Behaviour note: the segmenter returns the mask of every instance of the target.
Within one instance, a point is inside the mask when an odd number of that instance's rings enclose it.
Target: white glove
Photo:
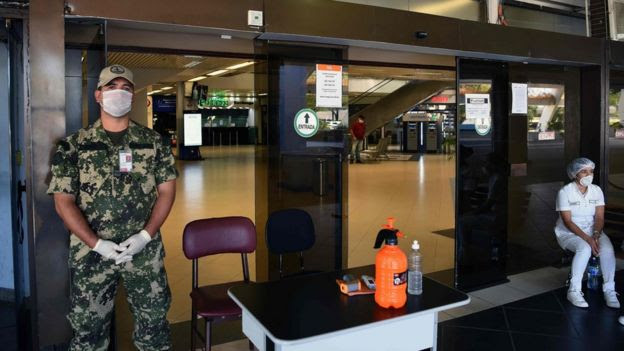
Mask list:
[[[138,233],[133,235],[124,241],[119,244],[119,245],[124,251],[119,255],[118,260],[130,256],[130,257],[140,252],[152,239],[152,238],[147,231],[143,229]]]
[[[98,240],[92,250],[96,252],[108,260],[117,260],[122,252],[126,249],[113,242],[108,240],[98,239]]]
[[[131,255],[122,255],[120,252],[120,254],[116,260],[115,259],[115,264],[119,265],[127,262],[132,261],[133,256]]]

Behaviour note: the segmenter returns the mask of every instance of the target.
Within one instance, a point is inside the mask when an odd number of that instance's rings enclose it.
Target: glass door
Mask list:
[[[524,84],[526,88],[526,113],[511,114],[509,118],[510,130],[509,156],[511,171],[508,184],[509,201],[507,267],[507,275],[515,274],[547,266],[560,264],[562,251],[557,242],[553,231],[558,215],[555,209],[555,201],[559,189],[569,181],[565,171],[568,162],[579,154],[579,136],[580,102],[579,71],[575,68],[559,66],[523,64],[509,64],[509,84]]]
[[[325,271],[343,268],[346,264],[346,221],[345,214],[346,198],[348,136],[347,66],[343,64],[343,49],[268,43],[263,49],[267,59],[267,77],[268,105],[260,123],[265,126],[261,139],[266,141],[266,147],[258,148],[256,156],[256,226],[260,237],[266,237],[264,232],[267,220],[272,213],[285,209],[299,209],[308,213],[312,219],[315,231],[315,242],[312,248],[303,253],[305,269]],[[265,243],[259,243],[257,257],[257,276],[259,280],[278,278],[278,256],[268,251]],[[284,255],[284,273],[298,271],[299,261],[298,255]]]
[[[607,197],[609,206],[620,209],[620,212],[624,211],[624,161],[624,122],[624,71],[611,70],[610,77],[610,84],[607,107],[609,116],[608,123],[608,154],[609,166],[608,173]]]
[[[465,290],[469,290],[506,281],[507,210],[508,144],[508,89],[507,64],[499,62],[458,59],[457,125],[458,143],[457,157],[456,256],[456,287]]]

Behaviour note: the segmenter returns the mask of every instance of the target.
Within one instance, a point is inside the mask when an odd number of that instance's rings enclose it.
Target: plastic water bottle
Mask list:
[[[592,256],[589,262],[587,270],[587,288],[593,290],[600,290],[601,283],[600,280],[602,274],[601,273],[598,257]]]
[[[409,254],[408,259],[408,282],[407,293],[414,295],[418,295],[422,294],[422,258],[421,254],[419,250],[419,244],[417,240],[414,240],[412,246],[412,250]]]

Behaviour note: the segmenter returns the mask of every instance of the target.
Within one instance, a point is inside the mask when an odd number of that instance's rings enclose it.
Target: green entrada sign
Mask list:
[[[298,135],[302,137],[307,138],[314,136],[317,132],[319,128],[319,120],[317,115],[315,111],[306,108],[301,110],[296,113],[294,120],[294,128]]]

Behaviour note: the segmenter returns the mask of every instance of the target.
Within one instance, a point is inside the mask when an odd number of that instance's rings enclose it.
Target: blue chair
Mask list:
[[[312,248],[315,242],[315,231],[313,222],[311,216],[305,211],[298,209],[286,209],[276,211],[270,214],[267,221],[265,231],[267,246],[270,252],[279,256],[279,273],[280,279],[284,277],[283,260],[283,255],[293,253],[299,253],[299,272],[295,274],[311,273],[311,271],[306,271],[304,265],[303,252]]]

